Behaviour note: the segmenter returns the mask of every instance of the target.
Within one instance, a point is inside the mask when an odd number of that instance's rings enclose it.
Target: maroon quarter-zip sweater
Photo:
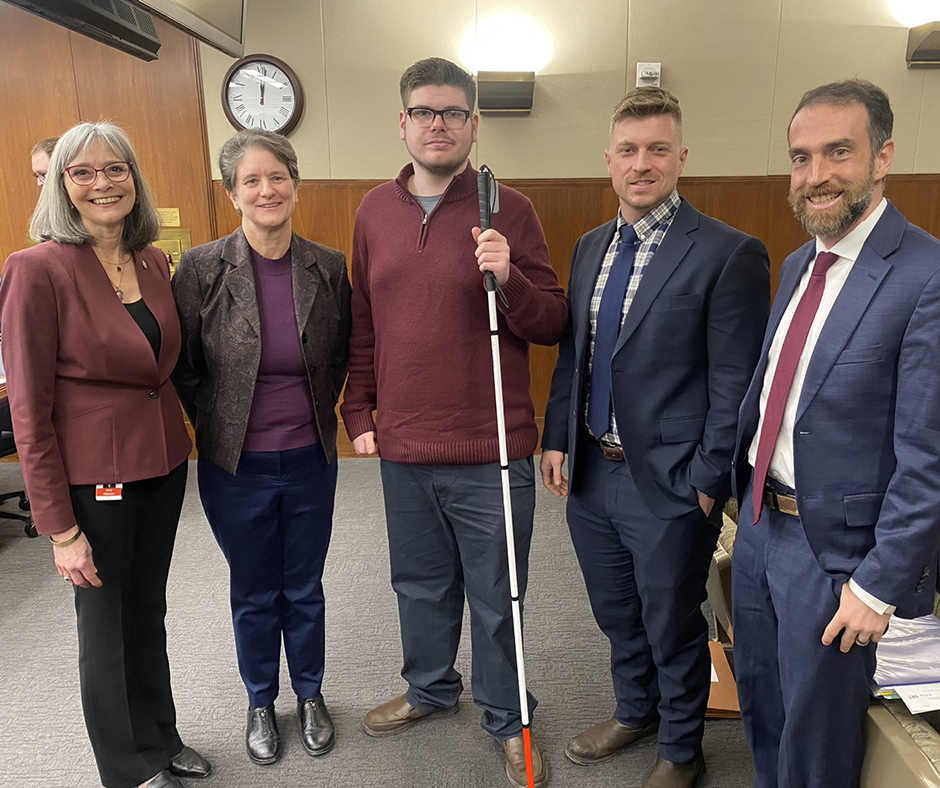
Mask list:
[[[366,196],[358,209],[353,241],[353,321],[348,382],[341,412],[350,439],[375,429],[381,457],[398,462],[429,464],[480,464],[499,461],[491,348],[486,293],[474,253],[476,246],[470,230],[480,224],[476,171],[468,165],[453,181],[428,217],[405,186],[415,169],[408,164],[396,180],[377,187]],[[510,277],[503,289],[510,305],[497,304],[509,460],[531,456],[538,441],[530,390],[528,343],[551,345],[559,340],[568,319],[568,302],[551,266],[542,228],[530,200],[513,189],[499,185],[499,212],[493,215],[492,227],[507,238],[511,251]]]

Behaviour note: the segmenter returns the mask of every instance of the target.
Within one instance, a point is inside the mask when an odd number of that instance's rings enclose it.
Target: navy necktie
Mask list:
[[[614,350],[619,336],[624,302],[627,287],[633,267],[637,237],[634,227],[624,223],[620,228],[620,245],[606,281],[597,315],[588,407],[588,425],[593,435],[599,439],[607,432],[610,426],[611,402],[611,364]]]

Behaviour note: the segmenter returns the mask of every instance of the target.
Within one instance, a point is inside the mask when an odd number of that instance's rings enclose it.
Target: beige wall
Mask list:
[[[889,12],[889,0],[611,0],[437,0],[431,4],[399,0],[248,0],[246,51],[275,55],[290,64],[304,81],[306,113],[290,138],[299,152],[302,178],[368,179],[393,177],[408,158],[398,137],[398,80],[405,67],[424,56],[438,55],[459,61],[459,41],[476,20],[507,9],[526,13],[548,30],[554,40],[554,57],[537,76],[533,111],[529,117],[483,117],[473,161],[488,164],[500,178],[603,177],[608,113],[627,87],[634,85],[637,61],[662,61],[664,86],[677,94],[685,111],[685,141],[691,150],[686,175],[764,175],[787,173],[785,126],[801,92],[824,82],[854,76],[872,80],[888,91],[896,113],[896,173],[940,173],[940,70],[907,70],[904,58],[908,31]],[[232,130],[220,107],[220,82],[232,59],[203,45],[202,60],[210,148],[213,158]]]

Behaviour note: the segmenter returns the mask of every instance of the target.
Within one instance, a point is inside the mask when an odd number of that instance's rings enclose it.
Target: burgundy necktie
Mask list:
[[[795,310],[780,352],[767,400],[754,468],[753,491],[754,525],[759,520],[763,504],[764,489],[770,462],[782,422],[786,404],[797,366],[824,291],[826,272],[838,259],[838,255],[830,252],[820,252],[816,260],[808,284]]]

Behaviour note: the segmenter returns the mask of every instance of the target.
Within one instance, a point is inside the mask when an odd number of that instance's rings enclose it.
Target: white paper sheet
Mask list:
[[[917,714],[931,711],[940,710],[940,682],[927,684],[895,686],[895,689],[911,713]]]

